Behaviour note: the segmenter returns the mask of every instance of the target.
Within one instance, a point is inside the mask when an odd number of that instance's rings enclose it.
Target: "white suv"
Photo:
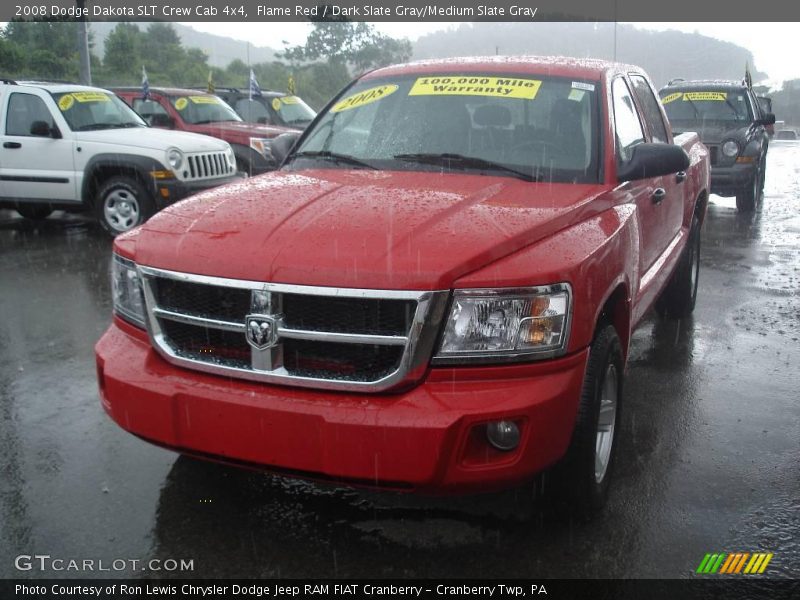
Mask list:
[[[102,226],[114,236],[143,222],[157,210],[195,192],[220,185],[237,178],[234,153],[227,142],[203,135],[151,128],[112,92],[98,88],[74,85],[0,80],[0,208],[14,208],[23,216],[35,219],[45,218],[54,210],[93,210]]]

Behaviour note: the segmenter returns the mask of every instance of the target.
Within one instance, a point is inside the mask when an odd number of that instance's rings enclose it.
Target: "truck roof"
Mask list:
[[[493,71],[498,72],[518,72],[522,70],[531,70],[561,76],[598,80],[606,73],[620,71],[643,73],[641,69],[633,65],[602,60],[556,56],[485,56],[475,57],[422,60],[378,69],[369,73],[367,77],[378,77],[403,74],[440,72],[445,68],[465,72]]]
[[[741,89],[746,89],[747,85],[744,81],[716,79],[692,80],[687,80],[677,79],[671,81],[661,89],[674,88],[697,89],[701,88],[706,89],[710,87],[718,88]]]

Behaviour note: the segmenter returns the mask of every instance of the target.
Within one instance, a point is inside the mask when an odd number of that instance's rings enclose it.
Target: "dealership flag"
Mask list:
[[[254,97],[262,97],[262,92],[257,81],[254,73],[252,69],[250,71],[249,88],[249,92],[250,98]]]
[[[207,83],[207,91],[212,94],[215,93],[215,86],[213,80],[213,74],[211,70],[209,70],[209,73]]]
[[[149,84],[148,77],[144,66],[143,64],[142,71],[142,95],[144,100],[148,99],[150,94]]]

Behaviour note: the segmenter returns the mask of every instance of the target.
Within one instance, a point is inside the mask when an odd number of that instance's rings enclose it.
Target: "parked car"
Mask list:
[[[793,130],[789,129],[782,129],[778,130],[775,136],[775,140],[780,141],[795,141],[798,139],[797,132]]]
[[[22,216],[33,219],[44,219],[55,209],[75,211],[93,210],[98,220],[106,230],[115,235],[142,223],[156,211],[192,193],[218,186],[235,179],[235,158],[231,147],[225,142],[201,135],[152,129],[134,112],[111,92],[99,88],[59,83],[0,81],[0,119],[3,124],[0,154],[0,207],[16,209]]]
[[[737,210],[749,213],[756,208],[764,187],[769,136],[766,127],[775,123],[775,116],[771,113],[763,114],[752,90],[744,82],[726,81],[688,81],[680,80],[661,89],[659,95],[675,132],[688,131],[697,131],[702,142],[709,148],[711,160],[711,192],[723,196],[736,196]]]
[[[251,123],[268,124],[297,130],[301,130],[308,126],[316,116],[316,112],[303,101],[299,96],[273,91],[262,91],[261,96],[252,96],[247,90],[243,91],[236,88],[216,88],[215,93],[231,106],[244,121]]]
[[[234,151],[239,171],[248,175],[258,175],[275,168],[268,149],[270,139],[292,130],[285,127],[260,125],[244,122],[235,111],[218,96],[197,90],[190,89],[150,87],[148,98],[144,98],[141,87],[113,88],[112,90],[119,96],[151,125],[157,127],[204,134],[224,140],[230,144]]]
[[[482,491],[515,485],[551,468],[550,489],[581,515],[599,509],[606,496],[621,428],[622,386],[632,331],[656,302],[663,313],[682,318],[693,311],[697,293],[701,228],[709,192],[708,152],[693,132],[674,137],[648,76],[637,67],[599,61],[521,57],[424,61],[374,70],[348,86],[303,134],[285,134],[274,141],[272,151],[285,156],[282,168],[213,198],[175,206],[114,243],[114,319],[95,349],[102,405],[117,424],[140,437],[187,454],[267,469],[290,475],[406,491],[447,492]]]

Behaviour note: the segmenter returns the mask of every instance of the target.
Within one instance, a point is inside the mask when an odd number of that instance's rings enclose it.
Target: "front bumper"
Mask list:
[[[155,196],[160,209],[164,207],[194,194],[240,180],[242,175],[237,173],[228,177],[191,181],[184,181],[177,179],[172,179],[154,180],[155,192]]]
[[[181,452],[312,479],[340,481],[355,485],[440,493],[493,490],[522,483],[564,456],[572,434],[589,350],[552,360],[522,365],[473,368],[432,369],[419,385],[403,393],[370,395],[329,392],[263,384],[205,374],[170,365],[153,350],[145,333],[116,318],[95,348],[102,406],[122,428],[149,441]],[[522,441],[517,449],[503,454],[486,444],[483,423],[508,418],[520,424]]]
[[[749,163],[737,163],[730,166],[711,166],[711,193],[717,194],[723,196],[734,196],[743,188],[751,183],[757,169],[758,163],[756,161]]]

